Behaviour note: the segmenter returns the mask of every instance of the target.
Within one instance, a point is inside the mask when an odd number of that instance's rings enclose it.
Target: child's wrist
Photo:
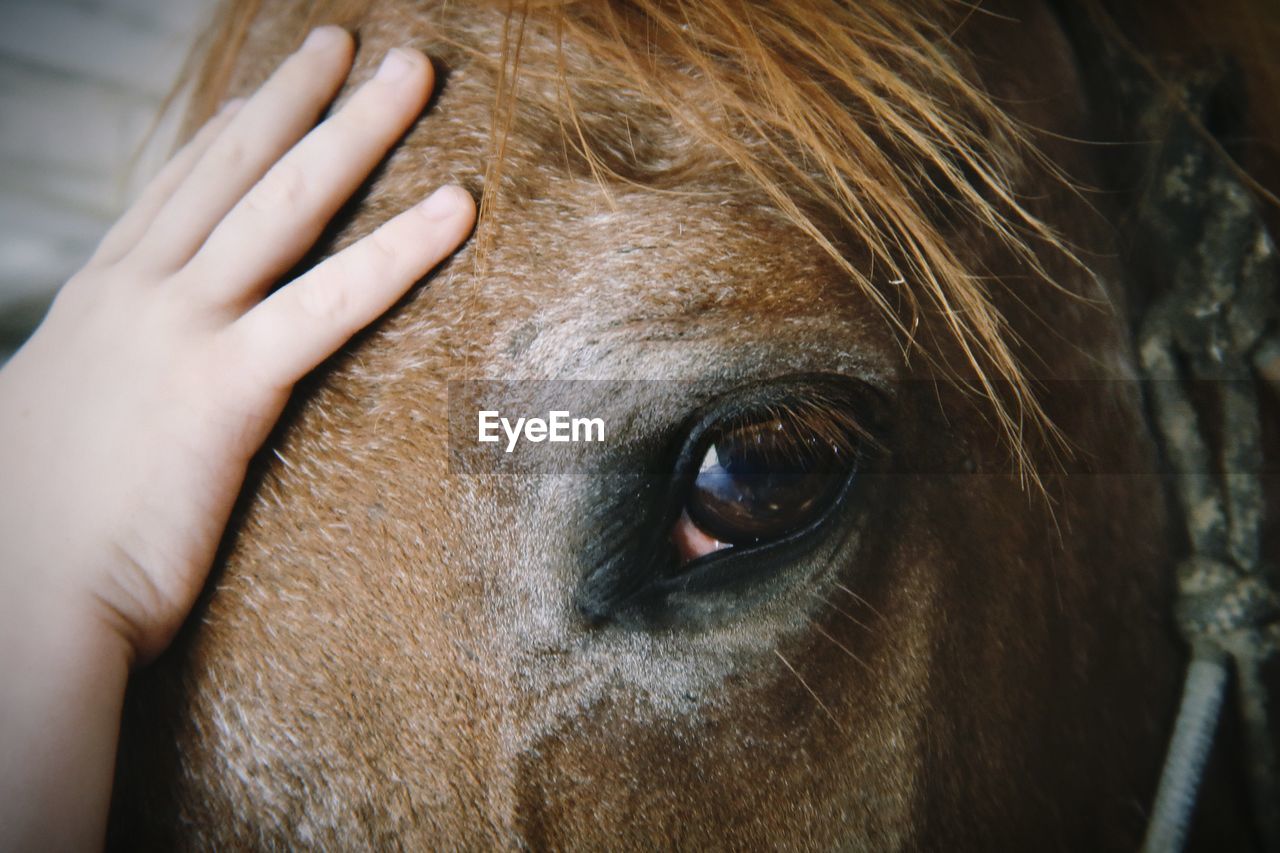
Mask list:
[[[25,638],[22,646],[33,647],[33,643],[56,642],[64,655],[78,648],[85,657],[120,657],[130,666],[139,655],[138,643],[133,630],[102,596],[72,573],[53,572],[30,564],[7,564],[4,587],[0,595],[0,617],[7,641],[19,636]]]

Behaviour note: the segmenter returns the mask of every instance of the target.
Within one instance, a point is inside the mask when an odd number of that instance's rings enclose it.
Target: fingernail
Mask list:
[[[397,48],[392,48],[386,55],[374,77],[381,81],[394,81],[405,77],[413,68],[415,64],[413,60],[404,50]]]
[[[448,185],[438,189],[430,196],[419,204],[418,210],[426,218],[432,220],[443,220],[459,212],[461,200],[459,194],[466,191],[452,185]]]
[[[336,44],[342,39],[344,32],[341,28],[331,25],[325,25],[312,30],[301,46],[301,51],[312,51],[328,49]]]

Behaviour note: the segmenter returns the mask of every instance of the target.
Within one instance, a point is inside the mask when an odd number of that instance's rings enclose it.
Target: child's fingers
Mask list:
[[[147,269],[170,272],[186,263],[221,219],[245,193],[311,127],[338,90],[350,67],[352,52],[351,36],[335,26],[315,29],[299,51],[289,57],[239,111],[160,210],[154,222],[129,257]]]
[[[276,388],[288,388],[344,344],[352,335],[386,311],[413,284],[452,252],[471,230],[475,216],[474,202],[463,189],[447,185],[418,205],[393,218],[370,235],[328,259],[259,304],[226,330],[233,336],[229,345],[239,361]]]
[[[115,262],[134,246],[151,223],[162,206],[191,171],[196,163],[243,104],[243,100],[237,99],[226,103],[160,170],[148,183],[131,206],[102,239],[86,267],[104,266]]]
[[[272,168],[216,228],[186,269],[220,305],[259,297],[261,288],[288,270],[311,247],[332,215],[341,207],[421,111],[431,87],[431,65],[418,51],[396,49],[389,52],[378,73],[357,91],[342,108],[304,138]],[[235,266],[227,265],[227,258],[235,258]]]

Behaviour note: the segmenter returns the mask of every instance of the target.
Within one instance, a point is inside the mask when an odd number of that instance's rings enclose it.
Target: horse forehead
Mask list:
[[[695,327],[706,343],[746,342],[778,333],[781,323],[800,333],[806,322],[829,319],[837,306],[851,323],[859,313],[849,282],[809,239],[768,210],[649,193],[616,200],[609,210],[592,200],[575,211],[559,210],[551,217],[512,211],[504,225],[504,243],[493,248],[491,273],[473,282],[472,309],[492,311],[503,320],[495,324],[493,340],[499,351],[511,351],[535,328],[563,354],[621,334],[631,341],[681,335]],[[589,198],[594,187],[582,190]]]
[[[454,375],[463,362],[468,375],[539,375],[566,378],[580,374],[582,364],[627,371],[647,357],[662,375],[701,363],[690,378],[784,339],[794,349],[818,343],[886,360],[892,348],[881,319],[830,257],[775,209],[752,199],[697,191],[682,193],[612,189],[608,193],[591,179],[563,176],[534,198],[514,193],[500,198],[490,222],[482,222],[471,243],[389,318],[390,339],[378,337],[360,350],[364,362],[431,364],[431,370],[415,372],[419,382]],[[419,175],[398,175],[393,167],[360,213],[352,233],[367,231],[389,210],[399,209],[426,191]],[[440,168],[448,141],[423,143],[413,159]]]

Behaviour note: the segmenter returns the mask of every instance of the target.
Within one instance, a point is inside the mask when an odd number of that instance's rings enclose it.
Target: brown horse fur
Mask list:
[[[334,228],[326,252],[345,246],[442,182],[458,181],[484,199],[478,237],[305,387],[262,462],[206,596],[175,648],[136,680],[129,698],[113,823],[116,840],[196,847],[571,847],[1132,848],[1140,835],[1171,722],[1182,658],[1167,617],[1174,534],[1136,388],[1127,381],[1035,386],[1040,379],[1129,380],[1134,373],[1114,226],[1122,200],[1108,194],[1098,127],[1070,46],[1053,14],[1031,0],[979,7],[940,0],[768,3],[727,0],[489,4],[235,0],[225,8],[197,74],[196,122],[222,99],[251,91],[314,23],[339,22],[358,34],[355,86],[391,45],[412,44],[434,58],[440,83],[433,106]],[[586,621],[573,604],[585,544],[626,502],[587,493],[587,476],[459,476],[447,464],[447,382],[460,378],[699,378],[727,393],[749,381],[816,372],[841,374],[889,389],[889,452],[975,474],[901,473],[872,480],[854,535],[795,560],[769,589],[708,623],[648,628]],[[677,426],[699,402],[661,383],[611,401],[607,416]],[[1177,49],[1174,36],[1147,31],[1155,51]],[[928,381],[929,394],[893,393],[910,380]],[[1063,459],[1086,460],[1093,474],[1065,473]]]

